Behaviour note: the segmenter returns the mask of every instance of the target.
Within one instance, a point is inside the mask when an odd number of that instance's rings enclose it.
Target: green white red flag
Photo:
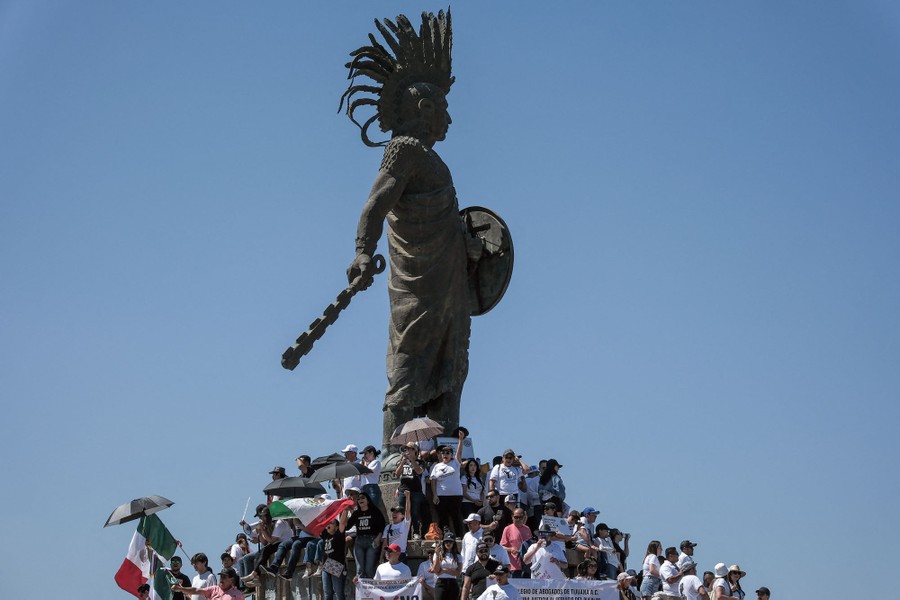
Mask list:
[[[157,516],[153,514],[142,517],[130,544],[125,558],[114,578],[119,587],[139,598],[137,589],[140,585],[148,581],[151,573],[152,556],[151,549],[167,560],[174,555],[177,547],[175,539]]]
[[[269,504],[269,512],[273,519],[279,519],[296,518],[302,521],[305,527],[312,535],[317,536],[322,532],[327,524],[338,517],[342,511],[355,505],[352,499],[346,498],[335,500],[327,500],[319,498],[297,498],[293,499],[277,500]]]

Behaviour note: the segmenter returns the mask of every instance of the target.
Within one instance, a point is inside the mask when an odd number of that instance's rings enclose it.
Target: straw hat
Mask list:
[[[746,576],[746,572],[742,571],[739,566],[735,564],[736,565],[732,565],[728,568],[729,572],[738,572],[742,578],[743,577]]]

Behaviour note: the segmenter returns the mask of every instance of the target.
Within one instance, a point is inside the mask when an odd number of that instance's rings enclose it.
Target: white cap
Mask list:
[[[480,523],[481,521],[481,516],[476,513],[472,513],[468,515],[468,517],[463,521],[466,522],[466,523],[476,521]]]
[[[359,453],[359,451],[358,447],[354,444],[349,444],[340,452],[350,452]]]

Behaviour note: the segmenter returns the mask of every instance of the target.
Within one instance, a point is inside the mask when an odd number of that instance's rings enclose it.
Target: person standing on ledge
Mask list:
[[[373,45],[357,49],[348,65],[351,84],[340,100],[347,102],[347,116],[361,128],[363,141],[370,146],[385,145],[383,160],[359,219],[356,242],[356,256],[347,271],[349,283],[370,281],[376,270],[372,259],[387,219],[390,268],[389,293],[391,312],[387,358],[388,389],[385,397],[383,440],[385,448],[395,427],[417,416],[429,416],[449,430],[458,425],[461,393],[467,375],[471,309],[467,268],[469,261],[477,261],[482,252],[481,241],[468,235],[460,212],[450,170],[433,148],[436,143],[445,139],[451,121],[446,96],[452,84],[450,51],[452,44],[450,12],[424,13],[418,36],[406,16],[374,23],[395,55],[369,35]],[[380,145],[370,141],[366,130],[377,119],[382,132],[391,132],[391,140]],[[357,107],[376,105],[376,114],[361,126],[353,116]],[[372,78],[377,85],[354,85],[357,75]],[[377,96],[353,98],[359,93]]]

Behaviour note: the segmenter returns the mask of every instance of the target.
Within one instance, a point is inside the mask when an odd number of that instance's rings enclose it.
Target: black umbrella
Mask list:
[[[141,518],[143,516],[152,514],[161,511],[171,506],[175,503],[156,494],[151,496],[135,499],[120,506],[115,509],[105,523],[104,527],[120,524]]]
[[[318,457],[311,462],[310,466],[315,470],[327,465],[342,462],[347,462],[347,460],[343,454],[337,453],[333,453],[329,455]]]
[[[320,483],[316,483],[302,477],[288,477],[274,480],[263,489],[263,493],[289,498],[304,498],[313,497],[317,495],[327,493],[325,489]]]
[[[328,464],[318,469],[309,480],[311,482],[327,482],[335,479],[339,479],[373,472],[371,469],[358,463],[352,463],[346,461]]]

